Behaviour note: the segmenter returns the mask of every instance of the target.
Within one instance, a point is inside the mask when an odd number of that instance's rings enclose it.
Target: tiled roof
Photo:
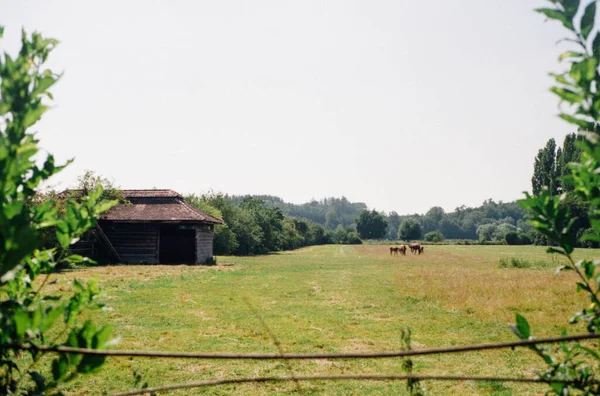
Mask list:
[[[178,198],[160,198],[151,200],[144,200],[144,203],[136,203],[117,205],[101,216],[101,220],[122,221],[175,221],[198,222],[216,224],[222,224],[221,220],[211,216],[190,205]]]
[[[127,198],[171,198],[182,197],[178,193],[172,190],[168,189],[141,189],[139,190],[122,190],[123,195]]]

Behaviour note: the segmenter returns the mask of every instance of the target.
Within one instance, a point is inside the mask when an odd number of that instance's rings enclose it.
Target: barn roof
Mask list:
[[[133,203],[127,204],[117,205],[101,216],[101,220],[120,221],[171,221],[196,222],[214,224],[222,224],[221,220],[207,214],[183,201],[179,195],[177,198],[169,197],[154,197],[125,196],[129,198],[134,198]],[[146,199],[141,201],[136,200],[135,198],[156,198],[151,200]]]
[[[122,190],[123,195],[127,198],[181,198],[180,194],[172,190],[168,189],[133,189],[129,190]]]
[[[121,190],[124,196],[129,202],[126,204],[120,204],[112,208],[100,217],[101,220],[117,221],[156,222],[166,221],[171,222],[190,222],[210,224],[222,224],[223,221],[208,214],[185,202],[180,194],[170,189],[137,189],[135,190]],[[65,190],[58,195],[64,195],[77,190]]]

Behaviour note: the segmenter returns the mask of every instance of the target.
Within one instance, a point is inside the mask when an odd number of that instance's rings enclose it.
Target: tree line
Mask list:
[[[286,202],[279,197],[268,195],[254,195],[252,196],[263,201],[267,207],[276,207],[280,209],[284,215],[292,217],[298,217],[303,218],[315,223],[319,224],[327,230],[335,230],[340,226],[345,229],[349,227],[354,228],[356,219],[362,211],[367,210],[367,204],[360,202],[350,202],[346,197],[336,198],[324,198],[318,201],[314,199],[309,202],[302,204],[295,204]],[[235,205],[239,205],[247,196],[233,195],[230,196],[226,194],[225,198],[230,199]]]
[[[466,239],[484,242],[503,242],[509,244],[529,244],[548,245],[552,243],[527,222],[530,218],[517,202],[497,202],[489,198],[481,206],[473,208],[464,206],[458,207],[452,212],[446,213],[442,207],[433,207],[423,214],[400,215],[394,211],[387,214],[382,212],[363,210],[357,219],[357,229],[361,238],[394,240],[398,239],[407,241],[421,239],[437,242],[445,239]],[[533,174],[531,179],[533,196],[538,196],[547,190],[553,196],[562,195],[560,206],[568,209],[574,221],[572,231],[579,241],[582,236],[593,232],[588,216],[589,205],[572,193],[574,189],[570,181],[571,172],[568,164],[579,161],[581,155],[580,142],[583,138],[572,132],[564,138],[562,147],[557,146],[555,139],[550,139],[534,158]],[[579,242],[581,247],[598,247],[598,243],[590,240]]]
[[[192,194],[185,196],[186,202],[213,216],[223,219],[224,224],[215,226],[213,250],[215,255],[252,255],[278,251],[295,249],[306,246],[328,244],[358,244],[362,243],[355,229],[351,224],[345,227],[340,224],[333,230],[327,230],[320,224],[305,218],[286,215],[281,208],[273,205],[271,201],[266,201],[256,196],[249,195],[241,197],[212,192],[200,195]]]
[[[223,220],[224,224],[215,228],[214,251],[216,255],[252,255],[322,244],[358,244],[367,239],[384,240],[421,240],[439,242],[445,239],[514,244],[528,244],[549,245],[549,241],[529,225],[526,213],[516,202],[497,202],[489,198],[478,207],[460,206],[450,213],[438,206],[433,207],[424,214],[400,215],[396,212],[385,213],[367,209],[367,205],[361,202],[351,202],[345,197],[314,200],[304,204],[287,203],[278,197],[269,195],[232,195],[210,192],[199,195],[192,194],[185,197],[187,202],[210,214]],[[554,195],[566,194],[561,204],[569,208],[570,213],[576,218],[573,230],[579,237],[592,231],[587,215],[589,208],[582,200],[569,193],[574,190],[568,181],[569,168],[567,164],[578,160],[581,152],[577,145],[578,137],[573,133],[565,137],[562,147],[557,147],[555,140],[551,138],[535,157],[531,182],[534,196],[547,189]],[[118,189],[107,179],[88,171],[78,179],[76,191],[88,191],[102,185],[106,199],[119,199]],[[46,246],[57,245],[52,229],[41,236]],[[582,246],[595,247],[597,242],[585,241]],[[43,198],[56,200],[56,194],[50,193]]]

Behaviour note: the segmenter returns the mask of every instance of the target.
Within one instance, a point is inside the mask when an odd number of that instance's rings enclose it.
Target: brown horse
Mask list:
[[[418,253],[420,255],[424,253],[424,246],[420,246]]]
[[[411,253],[415,254],[419,252],[420,252],[421,247],[420,244],[409,244],[408,246],[411,251]]]
[[[398,248],[400,253],[404,256],[406,255],[406,246],[404,245],[400,245],[402,246]]]
[[[396,255],[398,254],[399,248],[397,247],[390,247],[390,255]]]

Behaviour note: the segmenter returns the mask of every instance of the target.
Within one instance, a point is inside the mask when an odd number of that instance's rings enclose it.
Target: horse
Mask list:
[[[397,247],[390,247],[390,255],[396,255],[398,254],[399,248]]]
[[[421,247],[420,244],[409,244],[408,247],[410,248],[411,252],[411,253],[415,254],[420,251]]]
[[[399,252],[404,256],[406,255],[406,246],[404,245],[400,245],[402,246],[398,248]]]
[[[424,246],[420,246],[418,254],[420,255],[424,253]]]

